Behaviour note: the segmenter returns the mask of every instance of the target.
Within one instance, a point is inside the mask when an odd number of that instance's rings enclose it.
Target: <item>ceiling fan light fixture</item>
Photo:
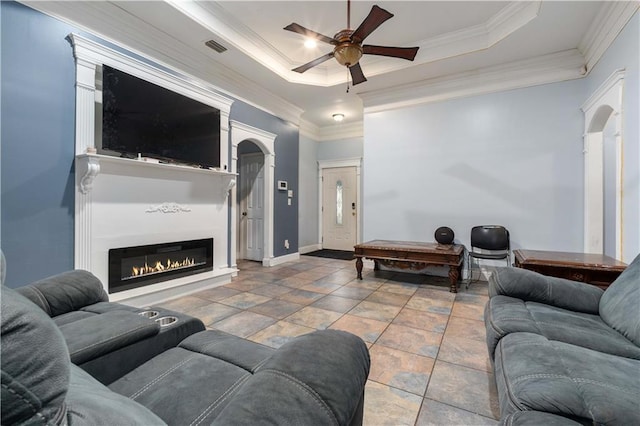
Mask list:
[[[340,113],[336,113],[332,115],[334,121],[339,122],[343,121],[345,117],[344,114]]]
[[[304,46],[309,49],[311,49],[317,47],[317,41],[311,38],[307,38],[304,42]]]
[[[346,43],[341,43],[334,48],[334,57],[340,65],[349,67],[354,65],[358,63],[363,54],[362,48],[360,45],[348,42],[344,42]]]

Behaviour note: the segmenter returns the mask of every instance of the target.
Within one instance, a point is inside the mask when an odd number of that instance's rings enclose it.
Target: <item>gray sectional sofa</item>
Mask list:
[[[533,425],[538,424],[568,425],[576,424],[621,425],[640,424],[640,256],[638,256],[606,291],[590,285],[559,278],[550,277],[519,268],[500,268],[489,280],[489,300],[485,309],[485,320],[488,350],[493,361],[503,424]]]
[[[368,350],[361,339],[349,333],[332,330],[318,331],[296,338],[276,350],[218,331],[206,331],[199,320],[175,312],[159,310],[158,317],[177,316],[176,327],[165,330],[152,318],[140,314],[139,309],[108,302],[95,285],[96,278],[84,271],[75,271],[24,288],[18,292],[4,287],[0,289],[2,326],[0,350],[2,377],[1,398],[2,424],[125,425],[275,424],[282,425],[361,425],[363,420],[364,389],[370,366]],[[180,323],[188,325],[179,330]]]

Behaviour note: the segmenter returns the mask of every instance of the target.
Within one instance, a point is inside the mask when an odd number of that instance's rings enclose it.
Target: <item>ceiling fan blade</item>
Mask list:
[[[363,40],[383,23],[387,20],[394,16],[393,14],[375,5],[374,4],[369,14],[351,36],[353,42],[358,43],[362,42]]]
[[[353,86],[363,82],[367,81],[366,77],[365,77],[361,67],[359,63],[356,63],[356,64],[350,67],[349,68],[350,74],[351,74]]]
[[[283,28],[285,30],[294,32],[310,38],[313,38],[317,40],[322,41],[329,44],[335,44],[339,42],[333,38],[324,35],[308,29],[296,23],[293,23]]]
[[[330,59],[334,56],[333,52],[331,52],[324,55],[305,64],[291,70],[299,73],[303,73],[309,69],[322,63]]]
[[[367,45],[363,45],[363,54],[367,54],[385,56],[399,58],[408,60],[413,61],[418,51],[419,47],[397,47],[383,46]]]

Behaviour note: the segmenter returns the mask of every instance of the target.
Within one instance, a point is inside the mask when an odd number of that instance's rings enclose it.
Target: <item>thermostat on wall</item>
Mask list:
[[[278,181],[278,190],[285,191],[289,188],[288,187],[287,181]]]

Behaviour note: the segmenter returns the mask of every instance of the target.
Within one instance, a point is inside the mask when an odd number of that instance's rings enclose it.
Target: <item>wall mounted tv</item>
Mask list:
[[[103,64],[102,151],[114,151],[125,157],[135,158],[140,154],[144,156],[175,163],[205,167],[220,167],[220,110],[110,67]]]

